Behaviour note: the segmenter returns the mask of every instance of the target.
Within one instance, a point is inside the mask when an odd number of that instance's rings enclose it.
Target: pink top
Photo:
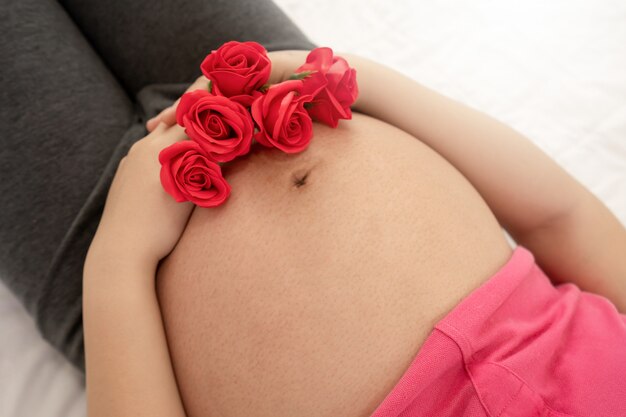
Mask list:
[[[492,277],[463,300],[437,324],[400,380],[374,412],[371,417],[422,416],[561,416],[599,417],[626,416],[626,320],[606,298],[583,291],[573,284],[567,283],[555,287],[537,265],[531,251],[519,245],[507,263]]]

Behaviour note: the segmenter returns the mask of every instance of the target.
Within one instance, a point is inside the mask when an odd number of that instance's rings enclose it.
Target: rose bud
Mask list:
[[[222,175],[221,168],[219,164],[209,159],[200,146],[195,142],[188,139],[175,143],[161,150],[158,157],[161,164],[160,177],[161,183],[165,191],[169,194],[178,202],[190,201],[195,204],[202,207],[214,207],[223,203],[230,194],[231,188]]]
[[[193,141],[197,142],[212,159],[219,162],[226,162],[249,152],[254,131],[254,125],[249,111],[240,104],[222,96],[215,96],[204,90],[196,90],[182,95],[176,111],[176,119],[178,124],[185,128],[185,132]]]
[[[264,47],[258,43],[249,41],[245,42],[230,41],[225,43],[216,50],[212,51],[201,63],[201,71],[211,82],[211,93],[231,98],[245,106],[249,106],[255,97],[255,92],[268,81],[271,71],[271,62]]]
[[[300,95],[304,85],[301,80],[289,80],[270,86],[265,95],[256,99],[253,103],[251,109],[252,116],[259,130],[253,138],[261,144],[268,147],[275,147],[287,153],[296,153],[302,151],[309,145],[312,135],[312,121],[303,105],[311,100],[311,96]]]
[[[358,95],[358,86],[356,80],[356,70],[350,67],[345,59],[338,56],[333,56],[332,48],[320,47],[312,50],[308,55],[305,63],[296,70],[296,77],[303,79],[304,85],[303,94],[313,94],[313,101],[306,108],[313,120],[319,121],[332,127],[337,127],[339,119],[351,119],[352,115],[350,107],[356,100]],[[298,73],[303,75],[298,77]]]

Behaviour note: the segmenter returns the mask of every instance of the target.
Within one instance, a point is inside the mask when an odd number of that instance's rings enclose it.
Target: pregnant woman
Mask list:
[[[293,154],[259,147],[222,167],[233,193],[222,206],[208,209],[174,201],[160,186],[158,154],[164,147],[187,138],[182,128],[172,122],[173,107],[148,124],[150,134],[133,138],[110,166],[115,179],[105,189],[106,205],[95,234],[85,237],[89,251],[84,261],[83,294],[88,415],[219,416],[581,415],[623,415],[626,387],[621,376],[626,370],[626,323],[622,312],[626,311],[626,231],[605,206],[522,136],[499,122],[440,95],[378,63],[339,52],[356,69],[360,92],[351,121],[342,121],[336,130],[315,122],[313,140],[304,152]],[[311,46],[295,50],[270,52],[273,83],[283,80],[303,62]],[[511,249],[501,228],[505,228],[520,246]],[[206,88],[208,79],[201,77],[188,90]]]
[[[135,143],[120,165],[86,263],[84,281],[88,400],[92,415],[143,412],[153,415],[223,416],[570,415],[618,415],[625,410],[626,385],[621,376],[626,369],[626,318],[615,308],[626,308],[624,291],[626,231],[602,204],[523,137],[498,122],[423,87],[387,67],[353,55],[342,54],[356,69],[360,92],[351,121],[342,121],[336,130],[315,122],[313,139],[307,149],[295,155],[261,147],[222,166],[233,193],[221,207],[203,208],[175,202],[160,188],[157,155],[165,146],[187,138],[182,128],[173,123],[174,107],[148,123],[151,134]],[[308,51],[271,51],[272,84],[283,80],[306,60]],[[500,226],[504,226],[521,246],[511,249]],[[189,90],[206,89],[209,80],[201,76]],[[545,272],[556,282],[577,283],[554,287]],[[604,295],[581,292],[581,287]]]

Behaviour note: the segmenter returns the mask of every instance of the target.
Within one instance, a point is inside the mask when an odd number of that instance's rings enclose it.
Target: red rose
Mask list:
[[[252,116],[259,130],[254,137],[260,144],[270,147],[275,147],[287,153],[296,153],[305,149],[308,145],[312,136],[312,121],[303,104],[311,100],[311,96],[300,95],[304,84],[301,80],[291,80],[272,85],[265,94],[254,101],[251,108]]]
[[[259,97],[263,95],[259,90],[254,90],[251,94],[239,95],[228,97],[230,100],[238,103],[247,108],[249,108],[254,100]],[[219,93],[214,90],[214,94],[219,95],[221,95]]]
[[[176,111],[177,123],[185,128],[186,134],[194,141],[201,145],[205,152],[213,159],[219,162],[226,162],[249,152],[254,131],[254,125],[250,114],[247,109],[240,104],[225,97],[212,95],[207,90],[196,90],[183,95]]]
[[[210,53],[201,64],[201,70],[206,77],[211,80],[212,88],[211,93],[231,98],[247,107],[253,101],[245,97],[251,95],[268,81],[271,71],[271,62],[264,47],[256,42],[245,42],[229,41]]]
[[[358,93],[358,87],[356,81],[356,70],[350,67],[345,59],[337,56],[333,57],[333,49],[326,47],[320,47],[312,50],[308,55],[305,63],[297,69],[296,73],[307,71],[316,71],[303,79],[304,83],[303,94],[313,94],[313,102],[306,108],[313,119],[333,127],[337,127],[339,119],[351,119],[352,114],[350,107],[356,100]]]
[[[190,201],[199,206],[206,207],[212,207],[222,204],[230,194],[231,187],[222,176],[221,167],[216,163],[210,160],[196,142],[189,140],[185,140],[175,143],[161,150],[158,157],[161,166],[160,177],[162,185],[166,192],[172,196],[177,202]]]

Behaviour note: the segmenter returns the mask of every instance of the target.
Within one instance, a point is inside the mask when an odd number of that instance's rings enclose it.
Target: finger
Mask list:
[[[152,132],[160,122],[163,122],[170,126],[176,123],[176,109],[180,101],[180,97],[170,106],[161,111],[158,115],[153,118],[148,120],[146,124],[146,127],[149,132]],[[198,78],[187,88],[186,93],[192,91],[199,89],[208,89],[209,80],[203,75]]]
[[[189,88],[185,91],[188,92],[195,90],[200,89],[208,90],[208,87],[209,79],[203,75],[199,77],[189,86]]]
[[[146,123],[146,127],[149,132],[152,132],[160,122],[164,122],[168,125],[173,125],[176,121],[176,110],[177,106],[180,101],[180,98],[175,101],[173,105],[168,107],[164,109],[156,116],[150,119]]]
[[[168,125],[172,125],[176,123],[176,109],[180,100],[179,98],[173,105],[169,107],[162,111],[160,115],[160,122],[162,122]]]
[[[157,125],[159,124],[161,116],[161,114],[158,115],[150,119],[146,122],[146,129],[150,132],[152,132]]]
[[[152,133],[156,134],[154,135],[159,135],[163,133],[167,130],[169,126],[166,124],[162,122],[159,122],[154,129]]]
[[[164,130],[160,136],[166,141],[170,143],[176,142],[184,140],[189,139],[185,132],[184,128],[178,125],[168,126],[161,122],[159,126],[163,126]]]
[[[168,146],[176,142],[189,139],[185,132],[183,128],[177,125],[169,126],[161,121],[150,135],[151,138],[146,137],[145,139],[147,139],[156,146],[160,148]]]
[[[184,128],[177,125],[173,126],[168,126],[164,123],[161,122],[155,127],[153,131],[143,138],[133,143],[128,151],[128,155],[142,155],[146,153],[151,154],[158,154],[165,148],[177,142],[189,139],[185,133]],[[122,167],[124,163],[120,162],[120,167]]]

